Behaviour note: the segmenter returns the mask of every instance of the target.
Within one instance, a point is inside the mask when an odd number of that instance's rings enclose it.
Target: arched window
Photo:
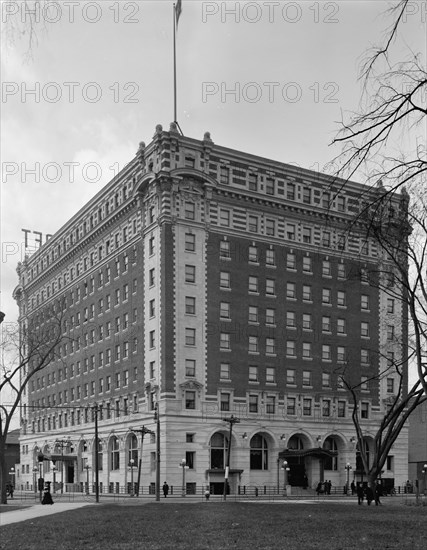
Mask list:
[[[113,470],[117,470],[121,467],[120,466],[119,443],[118,438],[114,436],[113,436],[110,442],[110,469]]]
[[[224,434],[217,432],[211,437],[210,444],[210,469],[224,469],[226,460],[225,459],[228,446],[228,438]]]
[[[266,440],[261,434],[256,434],[251,438],[250,445],[250,469],[255,470],[268,470],[268,445]]]
[[[304,447],[303,442],[301,437],[297,435],[293,435],[289,440],[288,444],[288,448],[294,450],[300,450],[304,449]]]
[[[324,463],[324,470],[328,470],[337,471],[338,469],[338,457],[336,456],[334,457],[329,457],[325,458]],[[324,442],[323,447],[326,450],[338,452],[338,448],[337,443],[335,439],[331,437],[327,437]]]
[[[129,438],[128,460],[129,465],[132,458],[134,461],[134,465],[137,465],[138,461],[138,443],[137,438],[135,434],[131,434]]]
[[[102,443],[98,438],[98,469],[99,471],[103,470],[103,447]],[[93,465],[95,465],[95,452],[94,450],[93,461]],[[95,449],[95,445],[94,444],[93,449]]]

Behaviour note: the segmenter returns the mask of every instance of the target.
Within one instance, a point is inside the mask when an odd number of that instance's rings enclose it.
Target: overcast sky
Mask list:
[[[10,322],[16,318],[17,310],[11,295],[17,282],[16,267],[24,252],[23,228],[53,234],[135,155],[140,141],[151,142],[157,123],[168,129],[173,117],[172,1],[112,2],[51,2],[51,11],[41,13],[31,60],[26,62],[28,32],[9,47],[3,47],[2,66],[2,191],[1,224],[2,256],[1,307]],[[177,34],[178,120],[185,135],[200,139],[209,130],[214,143],[281,161],[321,170],[339,153],[339,148],[329,146],[337,131],[341,113],[358,109],[361,87],[357,79],[360,61],[366,49],[378,42],[391,21],[383,15],[391,2],[374,1],[306,2],[205,2],[184,0]],[[425,53],[424,16],[418,2],[413,2],[402,26],[405,38],[396,45],[404,60],[408,55],[408,48]],[[5,2],[2,6],[2,20],[6,26],[29,17],[23,10],[23,2]]]

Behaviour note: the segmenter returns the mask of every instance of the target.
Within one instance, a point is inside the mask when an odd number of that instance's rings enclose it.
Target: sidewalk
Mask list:
[[[30,505],[26,508],[0,513],[0,528],[6,525],[10,524],[59,513],[87,506],[92,506],[92,503],[84,502],[59,502],[52,505],[44,505],[40,504]]]

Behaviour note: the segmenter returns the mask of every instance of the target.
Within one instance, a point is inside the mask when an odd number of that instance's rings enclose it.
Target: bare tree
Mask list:
[[[362,221],[367,228],[367,238],[373,239],[378,247],[381,260],[377,272],[369,274],[369,284],[378,286],[380,291],[400,302],[405,316],[408,311],[408,334],[404,333],[400,342],[401,356],[398,361],[388,361],[387,365],[368,382],[378,384],[393,372],[398,381],[397,387],[386,403],[386,411],[374,436],[369,459],[364,434],[364,420],[360,418],[361,384],[353,379],[351,365],[347,365],[339,374],[353,401],[353,422],[357,433],[360,458],[371,485],[381,472],[391,448],[411,414],[427,397],[427,215],[427,190],[426,185],[427,163],[424,132],[426,123],[427,73],[422,65],[421,56],[410,51],[408,59],[395,60],[394,46],[403,30],[402,25],[411,3],[407,0],[399,0],[387,11],[393,23],[387,30],[380,45],[368,51],[361,67],[360,76],[362,91],[360,110],[343,118],[339,132],[333,143],[342,145],[342,151],[334,160],[340,167],[337,173],[344,188],[349,179],[363,177],[366,184],[360,198],[360,209],[352,223],[357,224]],[[416,369],[417,381],[408,388],[407,378],[408,364]],[[396,211],[396,204],[404,202],[402,210]],[[380,349],[379,355],[387,353]]]
[[[20,328],[16,323],[2,324],[1,343],[2,360],[0,366],[1,377],[0,382],[0,394],[2,398],[0,408],[0,479],[1,503],[6,503],[7,466],[5,456],[6,441],[13,417],[21,405],[30,381],[44,369],[59,357],[59,346],[65,337],[62,323],[64,311],[63,303],[58,301],[42,309],[42,310],[30,320],[22,322]]]
[[[47,0],[10,0],[2,4],[2,40],[10,47],[17,47],[18,44],[22,44],[24,48],[24,58],[27,62],[32,59],[34,50],[38,45],[41,35],[46,34],[48,27],[46,22],[55,21],[56,10],[61,9],[59,2],[50,2]]]
[[[412,185],[418,185],[426,182],[427,160],[425,145],[425,129],[427,110],[427,73],[422,64],[421,55],[408,51],[409,59],[394,61],[395,54],[393,47],[402,29],[402,23],[411,3],[407,0],[401,0],[387,11],[393,19],[393,23],[387,31],[381,44],[367,51],[360,72],[362,91],[360,111],[346,116],[341,122],[341,129],[332,143],[343,145],[342,151],[333,161],[340,166],[339,175],[345,179],[352,179],[362,174],[368,186],[380,180],[391,193],[405,186],[410,193]]]

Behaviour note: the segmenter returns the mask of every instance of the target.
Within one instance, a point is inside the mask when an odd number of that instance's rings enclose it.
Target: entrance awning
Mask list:
[[[46,453],[44,455],[44,460],[49,460],[54,462],[58,461],[67,462],[73,462],[77,460],[77,455],[75,454],[63,454],[54,453],[50,454]]]
[[[332,451],[324,449],[320,447],[319,448],[301,449],[285,449],[279,453],[279,459],[285,459],[293,457],[305,457],[309,456],[319,458],[329,458],[336,457],[339,453],[336,451]]]

